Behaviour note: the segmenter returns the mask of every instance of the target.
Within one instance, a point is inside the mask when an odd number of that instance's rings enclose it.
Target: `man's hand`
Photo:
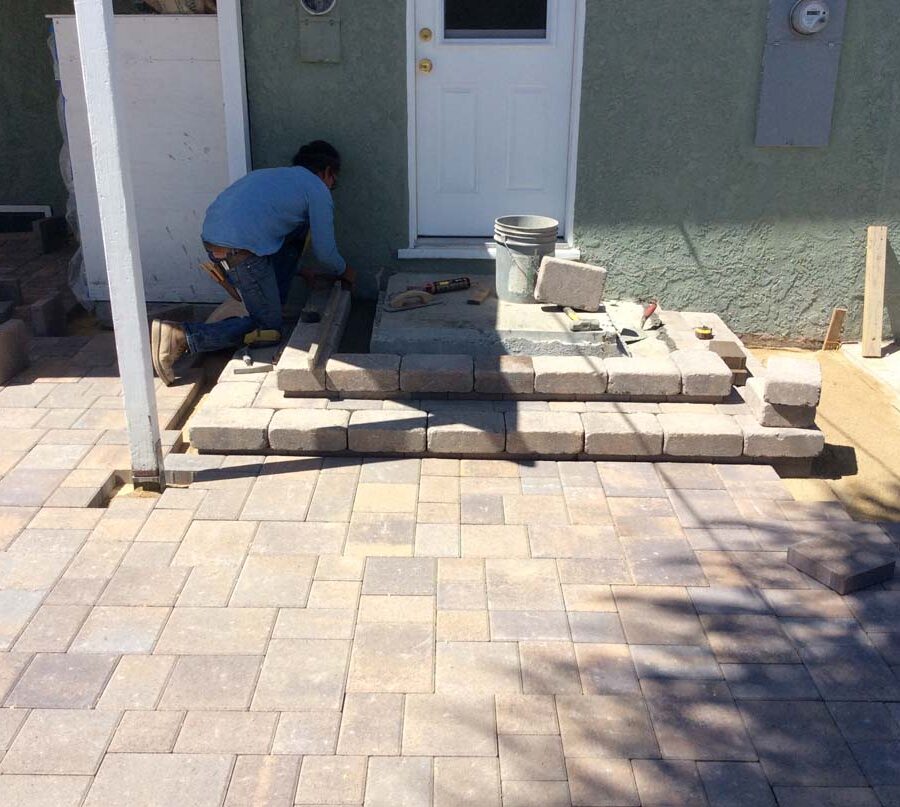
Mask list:
[[[344,288],[348,290],[352,290],[356,281],[356,272],[351,267],[347,266],[343,274],[336,276],[329,274],[322,274],[316,273],[312,267],[302,267],[299,273],[306,283],[310,290],[330,286],[335,280],[339,280]]]
[[[355,270],[351,267],[347,265],[343,274],[338,277],[342,284],[343,288],[349,291],[352,291],[355,285],[357,277]]]

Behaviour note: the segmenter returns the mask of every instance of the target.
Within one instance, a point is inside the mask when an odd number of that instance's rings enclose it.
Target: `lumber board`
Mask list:
[[[866,267],[861,345],[861,353],[863,357],[881,357],[883,328],[885,281],[887,257],[888,232],[886,226],[870,226],[868,230]]]
[[[841,342],[840,338],[842,333],[847,312],[847,309],[838,307],[833,310],[828,328],[824,337],[822,350],[835,350],[839,349]]]

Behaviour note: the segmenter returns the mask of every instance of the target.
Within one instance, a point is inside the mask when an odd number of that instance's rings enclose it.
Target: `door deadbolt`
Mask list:
[[[433,31],[429,28],[425,27],[420,30],[419,35],[421,41],[426,42],[430,42],[433,38]]]
[[[418,63],[418,68],[419,72],[427,74],[433,72],[433,64],[431,60],[427,58],[423,58]]]

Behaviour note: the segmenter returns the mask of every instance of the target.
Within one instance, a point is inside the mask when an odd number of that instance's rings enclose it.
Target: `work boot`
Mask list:
[[[157,375],[166,386],[171,386],[175,380],[173,369],[174,363],[187,351],[187,343],[186,336],[182,327],[175,323],[157,320],[153,320],[151,326],[151,359]]]

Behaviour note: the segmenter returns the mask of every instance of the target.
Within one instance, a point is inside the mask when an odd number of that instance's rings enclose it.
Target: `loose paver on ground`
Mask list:
[[[873,805],[898,803],[900,592],[890,578],[843,597],[788,563],[789,548],[825,533],[888,544],[876,526],[855,524],[837,503],[798,502],[768,466],[689,463],[555,461],[588,448],[609,457],[663,454],[664,428],[635,439],[629,420],[668,425],[670,453],[709,453],[737,438],[714,409],[705,422],[684,422],[668,403],[633,404],[626,414],[613,401],[554,407],[499,401],[457,426],[460,401],[434,402],[435,408],[356,401],[344,408],[284,408],[273,432],[286,453],[310,443],[325,453],[351,441],[391,453],[424,452],[429,422],[439,452],[473,452],[473,459],[172,455],[179,483],[160,497],[119,496],[102,506],[127,460],[120,409],[102,409],[120,394],[112,375],[96,388],[40,380],[3,387],[0,399],[9,439],[0,460],[0,802],[28,807],[322,805],[457,807],[688,805]],[[431,359],[375,367],[353,356],[333,360],[328,371],[334,387],[361,373],[372,387],[427,385]],[[517,385],[531,370],[517,364],[455,361],[441,370],[457,387]],[[605,361],[584,392],[629,387],[626,369]],[[578,362],[533,361],[536,386],[561,374],[586,375]],[[479,458],[530,446],[548,455],[543,461]],[[711,393],[713,361],[704,359],[688,392]],[[654,380],[669,395],[671,368],[663,361]],[[777,406],[799,406],[773,383]],[[248,452],[261,443],[233,435]],[[547,436],[562,423],[563,444]]]

